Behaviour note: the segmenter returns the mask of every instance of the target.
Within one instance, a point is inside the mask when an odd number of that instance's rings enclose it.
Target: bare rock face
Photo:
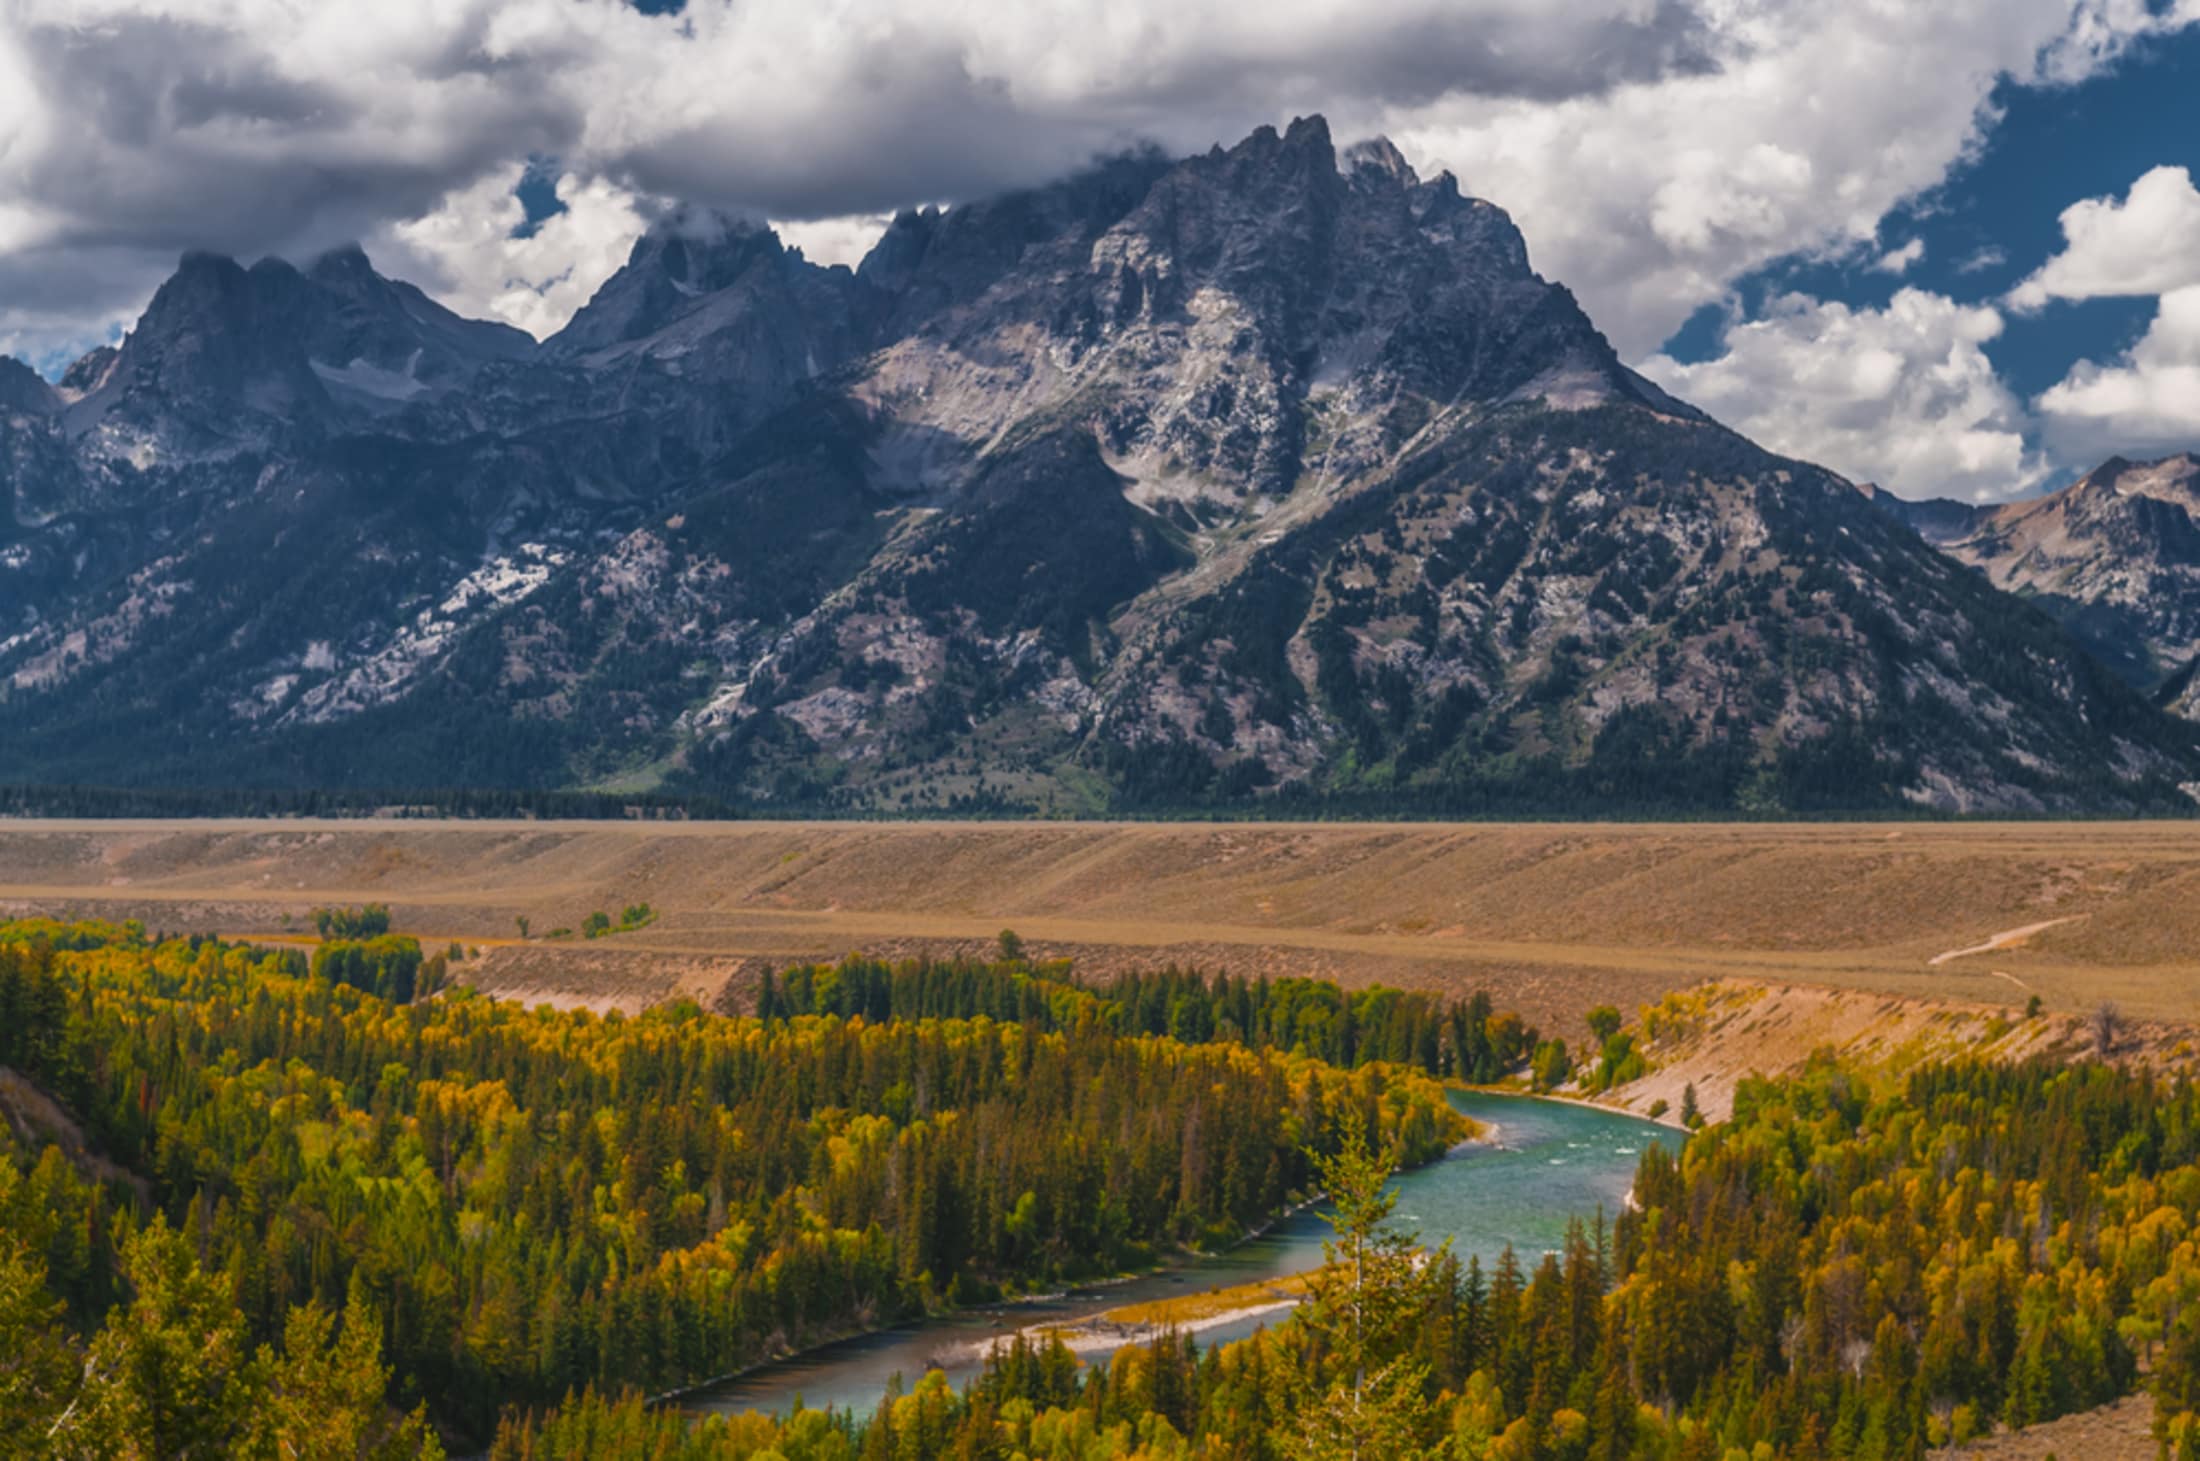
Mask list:
[[[1962,530],[1944,535],[1940,543],[1950,555],[1981,570],[1995,586],[2037,601],[2064,622],[2085,645],[2133,684],[2151,690],[2185,671],[2200,654],[2200,460],[2188,453],[2148,463],[2113,458],[2074,484],[2042,498],[1977,510]]]
[[[1349,810],[2112,809],[2176,805],[2200,771],[2200,732],[2149,705],[2038,610],[1949,561],[1839,478],[1761,451],[1626,369],[1565,289],[1539,277],[1510,218],[1376,140],[1339,151],[1318,117],[1186,160],[1131,154],[1035,191],[898,217],[858,270],[817,268],[761,227],[700,215],[667,220],[558,336],[542,344],[451,315],[347,249],[306,267],[188,259],[117,354],[84,360],[56,389],[0,369],[0,448],[14,514],[0,529],[0,724],[20,776],[53,780],[365,787],[622,785],[841,809],[1243,807],[1267,798]]]

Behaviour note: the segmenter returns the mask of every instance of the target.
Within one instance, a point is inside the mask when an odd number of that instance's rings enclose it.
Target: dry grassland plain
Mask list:
[[[2049,1009],[2073,1013],[2112,999],[2136,1018],[2200,1021],[2200,824],[1455,824],[613,823],[242,820],[0,823],[0,909],[141,918],[157,928],[296,937],[316,905],[389,902],[402,929],[483,947],[467,976],[492,992],[607,1010],[678,996],[738,1009],[766,964],[839,955],[979,952],[1011,926],[1038,956],[1074,956],[1086,970],[1167,962],[1462,991],[1479,985],[1561,1034],[1596,1003],[1633,1007],[1708,979],[1756,979],[2017,1007],[2037,993]],[[542,936],[641,901],[659,913],[648,928],[593,941]]]

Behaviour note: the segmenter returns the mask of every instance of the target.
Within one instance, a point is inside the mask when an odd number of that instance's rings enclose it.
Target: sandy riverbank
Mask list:
[[[949,1361],[980,1361],[1019,1338],[1038,1346],[1056,1339],[1081,1357],[1109,1354],[1126,1347],[1150,1343],[1168,1332],[1194,1336],[1246,1320],[1287,1313],[1302,1301],[1303,1295],[1284,1291],[1303,1275],[1247,1287],[1261,1290],[1262,1296],[1245,1303],[1234,1303],[1231,1290],[1114,1310],[1067,1324],[1037,1324],[958,1347],[942,1356]],[[1205,1300],[1221,1300],[1218,1308],[1142,1320],[1124,1320],[1112,1316],[1134,1310],[1196,1305]]]

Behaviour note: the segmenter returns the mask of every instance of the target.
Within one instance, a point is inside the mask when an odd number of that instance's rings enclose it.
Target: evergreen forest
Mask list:
[[[1161,970],[1089,983],[1005,944],[997,961],[802,965],[765,981],[752,1017],[674,1005],[623,1018],[489,1000],[374,918],[331,928],[319,957],[94,923],[0,923],[0,1454],[34,1457],[742,1458],[1456,1457],[1461,1461],[1900,1459],[2151,1389],[2164,1456],[2200,1451],[2200,1086],[2101,1060],[1943,1063],[1888,1073],[1823,1056],[1795,1076],[1745,1082],[1728,1119],[1698,1129],[1677,1155],[1646,1147],[1624,1212],[1575,1227],[1559,1251],[1468,1260],[1401,1235],[1384,1180],[1474,1134],[1445,1083],[1524,1076],[1560,1050],[1490,1001]],[[1173,1331],[1089,1365],[1045,1337],[1003,1344],[966,1389],[918,1376],[865,1411],[697,1418],[661,1396],[774,1356],[920,1314],[1146,1267],[1182,1251],[1223,1248],[1314,1193],[1330,1196],[1334,1237],[1300,1307],[1251,1339],[1208,1347]]]

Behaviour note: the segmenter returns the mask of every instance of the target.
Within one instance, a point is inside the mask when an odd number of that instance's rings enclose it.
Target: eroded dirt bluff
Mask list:
[[[2036,992],[2051,1010],[2080,1013],[2109,998],[2137,1018],[2200,1019],[2200,826],[2188,823],[1884,825],[749,823],[644,824],[404,821],[20,822],[0,824],[0,908],[142,918],[155,927],[270,936],[305,932],[315,905],[387,901],[402,929],[483,947],[471,976],[488,988],[613,1008],[679,995],[737,1006],[766,962],[851,952],[979,951],[1012,926],[1038,954],[1073,954],[1089,968],[1163,962],[1440,987],[1486,986],[1557,1031],[1606,1001],[1625,1010],[1710,978],[1764,979],[2020,1006]],[[599,941],[544,940],[545,933],[644,900],[659,913],[649,928]]]
[[[1972,1057],[2019,1062],[2038,1057],[2064,1061],[2096,1058],[2185,1072],[2200,1068],[2200,1025],[2188,1019],[2137,1016],[2121,1008],[2103,1027],[2093,1011],[2044,1010],[2034,1017],[2005,1006],[1939,996],[1918,998],[1880,992],[1728,979],[1673,993],[1629,1021],[1651,1070],[1645,1076],[1594,1098],[1599,1103],[1645,1115],[1661,1103],[1660,1114],[1678,1113],[1691,1086],[1707,1120],[1723,1120],[1731,1114],[1737,1085],[1750,1076],[1780,1076],[1800,1071],[1820,1052],[1837,1052],[1848,1068],[1865,1074],[1896,1076],[1921,1063]]]

